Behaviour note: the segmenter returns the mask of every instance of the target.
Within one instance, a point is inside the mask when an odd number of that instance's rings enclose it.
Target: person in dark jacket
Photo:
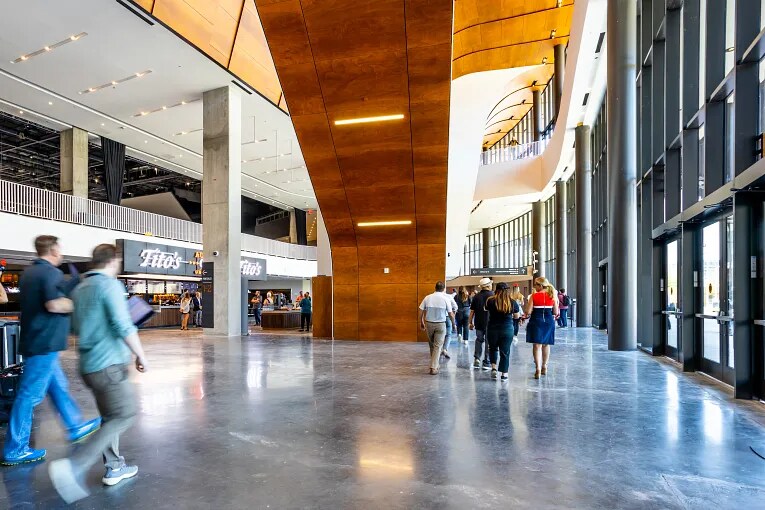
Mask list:
[[[301,327],[300,331],[306,331],[306,332],[310,330],[312,313],[312,303],[311,298],[309,292],[306,292],[300,302],[301,316]]]
[[[20,281],[21,328],[20,351],[25,358],[24,370],[20,380],[18,392],[12,408],[5,440],[3,465],[12,465],[42,460],[46,455],[46,450],[30,448],[29,444],[34,408],[48,395],[66,427],[70,442],[78,442],[99,429],[101,418],[84,421],[80,409],[68,391],[68,382],[59,362],[59,352],[67,348],[70,325],[69,315],[74,307],[68,296],[79,281],[74,270],[72,279],[66,282],[63,272],[57,267],[64,261],[57,237],[45,235],[35,238],[35,247],[38,257],[30,267],[24,271]]]
[[[469,318],[472,299],[464,286],[459,288],[457,295],[455,296],[455,300],[458,306],[456,317],[458,336],[458,341],[463,341],[464,343],[468,343],[469,335]]]

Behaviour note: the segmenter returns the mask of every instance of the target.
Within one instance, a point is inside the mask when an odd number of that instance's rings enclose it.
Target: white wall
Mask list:
[[[197,244],[170,240],[154,237],[109,230],[6,213],[0,213],[0,253],[4,250],[27,252],[34,252],[34,240],[36,236],[45,234],[59,237],[61,246],[66,257],[90,258],[94,246],[103,243],[115,243],[117,239],[127,239],[142,242],[152,242],[201,250],[201,245]],[[283,276],[303,278],[309,278],[317,275],[317,261],[312,261],[283,258],[242,250],[242,256],[263,258],[267,259],[267,271],[269,276]]]

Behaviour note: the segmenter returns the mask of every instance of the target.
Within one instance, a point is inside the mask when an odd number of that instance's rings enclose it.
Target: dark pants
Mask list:
[[[488,345],[486,337],[486,332],[483,330],[476,329],[476,336],[474,352],[474,357],[480,360],[483,355],[483,359],[488,359]],[[487,343],[486,348],[484,352],[484,343]]]
[[[254,314],[256,325],[259,326],[261,325],[262,317],[262,309],[258,307],[254,310]]]
[[[456,317],[457,326],[457,330],[458,334],[462,335],[462,340],[467,341],[469,337],[469,313],[459,312]]]
[[[519,319],[513,319],[513,330],[514,336],[518,336],[520,325],[521,320]]]
[[[489,328],[487,334],[490,360],[493,365],[497,364],[498,351],[499,357],[498,372],[505,373],[509,371],[509,357],[514,331],[512,326],[507,328]]]
[[[305,329],[306,331],[310,329],[312,314],[313,313],[301,313],[301,329]]]
[[[568,310],[567,308],[563,309],[564,308],[560,309],[560,316],[558,321],[558,325],[561,327],[567,327],[567,322]]]
[[[137,413],[137,404],[133,385],[128,378],[128,364],[119,364],[107,367],[99,371],[82,376],[85,383],[93,392],[97,406],[102,418],[101,428],[83,443],[70,459],[76,474],[82,476],[97,459],[100,453],[103,457],[104,465],[113,469],[120,469],[125,463],[124,459],[119,452],[119,436],[131,426]]]

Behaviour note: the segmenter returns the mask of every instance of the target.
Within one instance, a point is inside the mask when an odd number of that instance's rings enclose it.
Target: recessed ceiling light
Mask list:
[[[182,131],[174,134],[173,136],[184,136],[189,134],[203,131],[203,129],[202,128],[198,128],[200,129],[196,129],[187,131]]]
[[[87,35],[86,31],[78,34],[73,35],[68,38],[50,45],[48,45],[36,51],[26,54],[22,55],[16,59],[11,61],[12,64],[14,64],[26,61],[34,57],[42,54],[47,53],[63,45],[77,40]]]
[[[383,226],[388,226],[409,225],[413,224],[411,220],[402,220],[398,221],[391,221],[369,222],[360,222],[356,224],[360,227]]]
[[[550,35],[550,39],[554,39],[556,36],[556,29],[552,29]]]
[[[197,99],[189,100],[182,101],[168,106],[166,105],[150,110],[141,111],[133,115],[133,117],[139,117],[148,115],[154,113],[168,110],[169,109],[187,105],[201,101],[198,97]],[[201,131],[201,129],[193,131]]]
[[[20,110],[18,111],[19,115],[23,115],[24,113],[24,111]]]
[[[53,102],[52,101],[48,101],[48,105],[53,105]]]
[[[105,127],[105,123],[101,123],[102,128],[104,125]]]
[[[112,81],[93,87],[87,89],[79,92],[79,94],[83,94],[92,93],[104,89],[112,87],[116,87],[118,85],[131,80],[142,77],[152,72],[151,70],[147,70],[139,73],[135,73],[121,79]]]
[[[396,120],[400,120],[404,118],[404,114],[393,114],[395,115],[390,115],[371,117],[366,117],[350,119],[336,120],[334,125],[344,125],[376,122]]]
[[[548,59],[547,59],[546,55],[544,58],[543,56],[542,63],[544,65],[546,64]]]
[[[147,144],[148,144],[148,140],[145,140],[144,143]]]

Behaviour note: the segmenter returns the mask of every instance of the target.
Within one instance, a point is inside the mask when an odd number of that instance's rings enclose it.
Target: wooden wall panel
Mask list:
[[[444,279],[446,193],[451,72],[452,0],[255,0],[258,9],[322,213],[332,246],[335,303],[334,334],[337,339],[389,340],[415,341],[420,338],[417,321],[420,283],[424,278],[431,290],[436,279]],[[403,120],[337,126],[334,121],[402,113]],[[411,220],[411,225],[359,227],[360,222]],[[390,310],[396,310],[397,320],[391,321]]]
[[[332,338],[333,306],[333,289],[331,276],[317,276],[312,278],[312,284],[311,288],[313,313],[312,321],[313,333],[313,338]]]

